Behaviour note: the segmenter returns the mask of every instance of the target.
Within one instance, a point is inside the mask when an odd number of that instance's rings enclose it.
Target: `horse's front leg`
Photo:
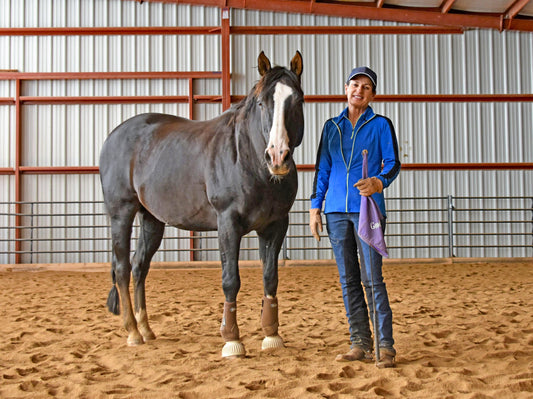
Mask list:
[[[261,319],[262,328],[265,335],[262,345],[263,350],[271,348],[275,348],[284,347],[284,343],[278,332],[279,321],[278,320],[278,301],[277,297],[278,279],[278,258],[284,238],[288,228],[288,217],[271,224],[264,231],[258,231],[260,256],[262,262],[263,272],[264,295],[262,304]]]
[[[245,356],[245,349],[240,339],[237,321],[237,295],[240,289],[241,284],[238,266],[239,250],[242,234],[238,225],[233,220],[225,219],[219,216],[218,226],[219,244],[222,268],[222,285],[225,297],[224,309],[220,331],[221,335],[225,342],[222,352],[222,357],[226,357],[230,358],[241,357]]]

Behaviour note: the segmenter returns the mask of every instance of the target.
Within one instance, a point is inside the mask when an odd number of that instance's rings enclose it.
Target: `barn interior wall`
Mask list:
[[[302,84],[305,94],[342,94],[346,75],[354,65],[368,65],[378,73],[378,94],[490,94],[533,93],[533,35],[529,33],[469,30],[460,35],[231,35],[231,95],[246,95],[257,79],[257,56],[262,49],[274,64],[287,65],[297,49],[303,54],[304,68]],[[376,112],[387,115],[396,127],[403,163],[533,162],[533,103],[392,103],[376,102],[373,106]],[[0,68],[31,72],[219,71],[221,67],[221,44],[219,35],[118,36],[0,36]],[[188,116],[188,104],[137,104],[133,105],[24,105],[22,118],[23,142],[22,164],[30,166],[97,166],[99,150],[107,134],[122,121],[135,114],[152,111]],[[0,27],[117,26],[221,26],[219,8],[113,0],[105,1],[76,1],[0,0]],[[503,196],[533,196],[532,171],[487,171],[404,171],[387,191],[388,197]],[[77,81],[36,81],[23,83],[22,93],[29,96],[55,96],[188,95],[187,82],[182,80],[81,80]],[[26,201],[98,201],[102,199],[97,176],[63,176],[29,175],[24,177],[23,196]],[[392,23],[329,17],[232,9],[229,23],[234,26],[267,26],[304,25],[308,26],[397,25]],[[305,108],[305,139],[294,155],[298,164],[313,164],[323,122],[343,110],[343,103],[306,103]],[[0,105],[0,167],[14,167],[15,119],[13,106]],[[293,259],[331,258],[326,239],[319,246],[324,250],[312,251],[318,246],[312,239],[304,238],[306,248],[290,254]],[[301,172],[297,206],[306,211],[312,187],[312,172]],[[64,251],[48,261],[106,261],[105,249],[87,259],[58,243]],[[404,250],[400,238],[390,238],[397,247],[393,257],[431,257],[446,256],[445,248],[437,252]],[[462,256],[532,256],[525,250],[515,252],[502,248],[495,250],[464,250]],[[214,79],[195,80],[195,94],[221,95],[221,81]],[[185,244],[169,238],[154,259],[164,261],[183,260],[171,250]],[[195,119],[211,119],[222,111],[221,104],[195,104]],[[0,176],[1,201],[14,201],[12,176]],[[15,97],[13,82],[0,81],[0,97]],[[219,259],[216,250],[204,254],[206,261]],[[50,217],[49,222],[59,225],[67,221],[62,217]],[[306,226],[295,227],[295,234],[308,235]],[[253,251],[243,251],[242,259],[258,257]],[[82,235],[100,235],[88,226]],[[253,238],[245,238],[244,246],[254,246]],[[207,241],[210,249],[217,248],[215,239]],[[188,232],[177,232],[173,230],[171,236],[186,236]],[[49,212],[70,213],[65,211],[51,208]],[[73,249],[85,244],[80,239]],[[491,232],[499,233],[495,224]]]

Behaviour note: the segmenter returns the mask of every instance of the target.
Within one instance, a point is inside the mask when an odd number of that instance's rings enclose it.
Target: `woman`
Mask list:
[[[396,354],[392,330],[392,313],[385,284],[382,275],[382,256],[357,236],[361,196],[372,196],[380,208],[382,215],[386,216],[383,189],[389,186],[399,173],[401,165],[399,159],[397,140],[392,122],[386,117],[375,114],[369,104],[376,96],[377,74],[368,67],[359,67],[352,70],[345,84],[348,106],[336,117],[325,121],[317,156],[310,213],[310,227],[315,239],[320,240],[318,230],[322,231],[321,209],[324,201],[328,234],[337,264],[350,333],[351,347],[349,351],[336,357],[336,361],[353,361],[371,358],[373,343],[368,316],[373,317],[373,302],[371,278],[372,269],[378,326],[380,359],[377,367],[394,367]],[[362,179],[362,153],[364,149],[368,150],[368,178]],[[383,221],[382,230],[386,229]],[[368,305],[365,300],[365,291]]]

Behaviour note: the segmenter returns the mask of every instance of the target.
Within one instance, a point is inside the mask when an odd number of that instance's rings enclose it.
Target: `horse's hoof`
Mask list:
[[[225,358],[229,358],[244,357],[245,355],[245,349],[243,344],[239,341],[229,341],[227,342],[226,342],[222,350],[222,357]]]
[[[156,339],[156,336],[154,332],[153,334],[153,331],[149,330],[151,331],[143,332],[142,334],[144,341],[144,342],[151,341]]]
[[[275,348],[281,348],[285,347],[284,343],[282,339],[279,335],[275,335],[273,336],[269,336],[265,337],[262,343],[262,350],[270,349]]]
[[[132,335],[128,336],[127,343],[128,346],[136,346],[144,344],[144,340],[142,336],[141,335],[137,333],[138,334],[130,334]]]

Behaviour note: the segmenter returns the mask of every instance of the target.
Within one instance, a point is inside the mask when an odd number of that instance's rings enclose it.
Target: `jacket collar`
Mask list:
[[[358,121],[358,123],[365,122],[371,119],[376,115],[371,107],[372,106],[368,106],[361,116]],[[336,124],[339,124],[343,118],[347,118],[348,120],[348,107],[346,107],[334,120]]]

